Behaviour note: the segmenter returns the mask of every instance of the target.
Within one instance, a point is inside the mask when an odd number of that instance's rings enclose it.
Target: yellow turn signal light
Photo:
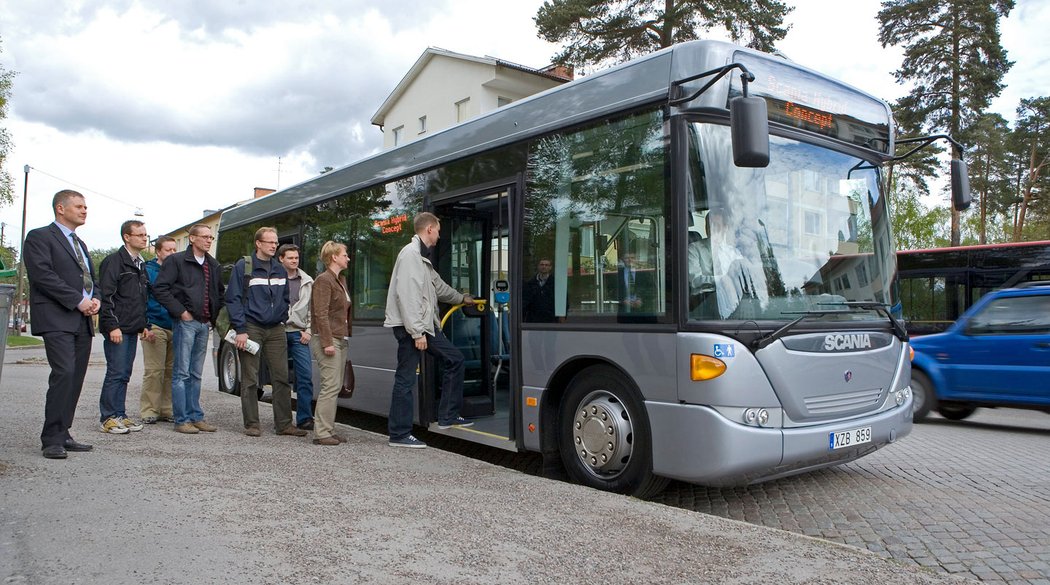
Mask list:
[[[690,372],[692,381],[703,381],[713,379],[723,374],[726,370],[727,366],[722,360],[709,356],[701,354],[691,354],[691,363]]]
[[[910,357],[910,361],[914,361],[915,352],[913,347],[909,346]]]

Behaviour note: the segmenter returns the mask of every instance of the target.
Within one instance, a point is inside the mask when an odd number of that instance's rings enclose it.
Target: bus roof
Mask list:
[[[383,152],[225,211],[220,222],[220,231],[245,225],[266,217],[415,174],[467,157],[615,113],[667,100],[675,81],[726,65],[740,51],[770,59],[769,55],[724,42],[704,40],[679,44],[523,99],[413,142]],[[716,86],[685,105],[710,111],[726,111],[731,75],[727,75]],[[835,82],[850,92],[876,99],[854,88]],[[806,68],[784,61],[801,70]]]

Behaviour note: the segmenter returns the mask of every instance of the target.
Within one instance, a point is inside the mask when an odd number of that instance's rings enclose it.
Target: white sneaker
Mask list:
[[[130,431],[135,432],[143,430],[143,425],[135,421],[129,417],[124,416],[120,420],[121,424]]]
[[[115,434],[125,434],[129,432],[129,430],[118,418],[111,417],[100,423],[100,431],[104,433]]]

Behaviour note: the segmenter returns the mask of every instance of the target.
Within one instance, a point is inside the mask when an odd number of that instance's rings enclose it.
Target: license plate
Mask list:
[[[846,431],[829,433],[829,449],[832,450],[851,447],[860,444],[871,442],[871,426]]]

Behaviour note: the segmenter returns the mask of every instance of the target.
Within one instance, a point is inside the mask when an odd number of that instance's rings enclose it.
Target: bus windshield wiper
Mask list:
[[[755,340],[752,344],[754,350],[761,350],[782,337],[805,319],[831,314],[842,313],[848,313],[848,310],[834,310],[830,311],[816,310],[808,310],[806,311],[796,311],[784,312],[781,314],[801,314],[801,316],[786,324],[780,328]]]
[[[892,315],[887,304],[873,301],[844,301],[831,304],[844,305],[852,309],[873,311],[887,318],[891,324],[895,336],[903,342],[907,342],[909,339],[905,326]]]

